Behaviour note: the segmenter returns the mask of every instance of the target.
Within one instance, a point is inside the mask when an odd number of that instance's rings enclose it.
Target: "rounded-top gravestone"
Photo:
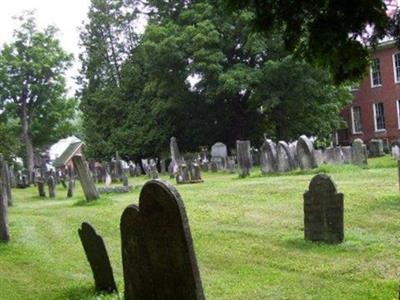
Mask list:
[[[314,152],[314,148],[313,144],[310,139],[309,139],[304,135],[302,135],[298,140],[296,149],[297,151],[297,156],[300,168],[304,170],[309,169],[315,168],[318,166],[315,160]]]
[[[275,172],[278,170],[277,163],[277,156],[276,145],[272,140],[268,139],[266,139],[260,149],[260,156],[261,170],[263,174],[272,173],[270,172]]]
[[[294,161],[288,145],[287,143],[283,141],[279,141],[277,147],[277,153],[278,171],[283,172],[289,171],[293,169],[294,169]]]

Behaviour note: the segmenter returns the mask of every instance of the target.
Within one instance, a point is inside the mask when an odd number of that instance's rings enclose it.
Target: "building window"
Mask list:
[[[373,87],[380,86],[382,85],[380,69],[380,62],[378,58],[376,58],[371,61],[371,86]]]
[[[352,118],[352,130],[353,134],[357,134],[362,133],[361,113],[361,107],[359,106],[355,106],[351,108]]]
[[[384,108],[383,103],[376,103],[373,105],[374,119],[375,131],[381,131],[385,130],[385,129]]]
[[[400,83],[400,53],[397,53],[393,55],[393,60],[394,74],[394,78],[396,83]]]

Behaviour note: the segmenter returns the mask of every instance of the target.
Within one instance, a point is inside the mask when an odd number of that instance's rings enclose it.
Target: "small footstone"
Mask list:
[[[101,236],[97,235],[95,229],[88,223],[83,222],[81,227],[78,231],[85,253],[91,267],[93,274],[95,282],[95,287],[97,292],[110,293],[116,292],[117,288],[115,283],[112,269],[105,245],[103,240]]]
[[[160,299],[169,300],[203,300],[204,296],[186,212],[179,194],[173,186],[160,180],[151,180],[144,185],[139,200],[139,208],[135,205],[128,206],[123,213],[121,219],[121,234],[123,267],[125,286],[125,300],[141,299],[152,300]]]

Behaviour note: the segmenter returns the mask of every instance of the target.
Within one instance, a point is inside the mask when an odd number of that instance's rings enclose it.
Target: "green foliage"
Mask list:
[[[0,152],[9,163],[14,156],[19,153],[21,146],[19,135],[19,126],[17,120],[11,120],[8,122],[0,121]]]
[[[283,28],[283,35],[286,49],[314,64],[329,69],[334,79],[338,83],[348,80],[360,80],[364,75],[369,63],[369,54],[368,47],[371,45],[375,46],[380,39],[397,31],[399,27],[392,22],[386,12],[387,8],[385,2],[391,1],[359,0],[340,1],[298,0],[291,1],[271,0],[225,0],[228,6],[234,10],[242,10],[253,13],[252,22],[256,30],[267,35],[277,29]]]
[[[341,126],[339,111],[348,99],[349,94],[342,88],[335,88],[326,71],[318,70],[299,60],[288,56],[280,29],[267,38],[252,32],[253,13],[245,11],[227,14],[221,3],[209,0],[195,1],[149,1],[146,11],[149,22],[142,36],[137,36],[136,42],[129,52],[118,56],[121,63],[118,67],[120,81],[112,80],[113,59],[104,59],[110,51],[109,39],[96,37],[101,34],[91,28],[103,28],[95,25],[103,20],[102,16],[105,10],[109,16],[105,19],[113,26],[122,28],[120,17],[114,16],[106,9],[102,11],[94,8],[101,3],[111,7],[117,3],[125,7],[121,1],[111,0],[93,1],[88,23],[81,35],[87,50],[83,62],[84,75],[81,108],[83,112],[83,123],[88,155],[97,158],[109,157],[117,150],[124,156],[137,157],[159,155],[168,149],[169,137],[176,136],[183,151],[198,151],[199,145],[210,145],[217,141],[222,141],[232,147],[238,139],[250,139],[252,144],[259,145],[265,132],[271,137],[293,139],[304,133],[326,138],[337,128]]]
[[[14,38],[12,42],[4,45],[0,55],[0,106],[4,109],[4,113],[7,118],[18,118],[19,122],[21,135],[29,168],[33,167],[33,147],[40,147],[55,140],[62,135],[70,131],[67,120],[74,115],[75,100],[65,100],[65,84],[64,73],[70,64],[72,56],[64,52],[55,36],[57,31],[53,26],[49,26],[42,31],[38,30],[32,13],[28,12],[18,18],[21,24],[19,28],[14,32]]]

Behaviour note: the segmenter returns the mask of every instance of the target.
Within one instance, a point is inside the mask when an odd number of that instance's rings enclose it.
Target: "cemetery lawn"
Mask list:
[[[235,174],[215,173],[203,173],[204,183],[178,186],[187,210],[205,294],[208,299],[397,299],[400,268],[400,195],[397,180],[396,162],[389,157],[369,159],[369,167],[365,169],[353,166],[322,166],[317,170],[306,172],[296,171],[292,173],[262,177],[258,169],[254,170],[250,178],[240,179]],[[34,187],[24,190],[14,189],[14,206],[8,210],[12,240],[9,244],[0,244],[0,299],[9,300],[18,299],[94,299],[92,274],[76,232],[82,221],[89,221],[104,238],[121,295],[123,287],[120,244],[119,221],[123,209],[132,202],[137,204],[140,188],[128,194],[102,196],[101,200],[86,205],[79,186],[73,199],[66,199],[66,190],[58,186],[56,200],[39,199]],[[308,189],[309,180],[318,172],[325,172],[331,175],[337,184],[338,191],[344,193],[345,213],[345,241],[338,245],[326,245],[303,241],[303,192]],[[147,178],[129,178],[132,184],[143,184]],[[123,299],[118,296],[108,296],[100,299]]]

